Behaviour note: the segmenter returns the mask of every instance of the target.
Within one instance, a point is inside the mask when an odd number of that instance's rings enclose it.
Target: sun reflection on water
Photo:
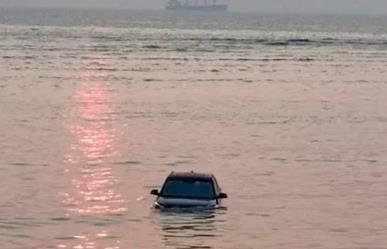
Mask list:
[[[122,242],[120,240],[116,240],[115,243],[117,245],[109,245],[111,246],[106,245],[104,246],[99,243],[98,243],[101,239],[110,237],[109,236],[109,235],[103,232],[100,232],[100,233],[88,235],[81,235],[73,236],[73,240],[71,244],[65,243],[61,243],[57,245],[56,246],[57,249],[63,248],[82,249],[94,249],[98,248],[109,249],[118,249],[120,248],[119,244]]]
[[[92,219],[99,219],[111,214],[121,214],[126,211],[126,203],[122,195],[118,193],[117,188],[118,180],[115,175],[111,162],[111,158],[117,155],[115,144],[115,131],[114,93],[105,82],[93,79],[103,79],[105,76],[92,73],[83,73],[81,83],[72,96],[71,105],[65,116],[66,125],[72,137],[69,153],[64,155],[65,171],[70,183],[69,191],[64,194],[63,202],[67,210],[73,214],[90,215],[86,217],[80,216],[87,220],[90,216],[90,224],[85,231],[79,231],[68,239],[62,240],[57,244],[56,248],[91,249],[101,248],[108,249],[119,249],[120,242],[119,238],[112,239],[107,231],[101,232],[99,228],[92,225]]]
[[[67,125],[69,130],[73,136],[73,142],[71,146],[71,152],[65,155],[66,172],[71,179],[71,191],[65,195],[64,203],[67,205],[69,210],[77,213],[98,214],[103,214],[120,213],[125,211],[125,202],[122,196],[116,190],[117,181],[112,168],[108,166],[108,159],[112,157],[117,153],[114,146],[115,140],[115,115],[113,109],[113,100],[114,96],[107,86],[102,82],[96,81],[88,74],[82,74],[83,82],[72,96],[74,104],[73,108],[68,112],[68,121]]]

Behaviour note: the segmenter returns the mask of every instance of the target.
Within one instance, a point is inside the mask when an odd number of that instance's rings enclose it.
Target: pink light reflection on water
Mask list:
[[[115,126],[113,104],[114,96],[104,82],[93,80],[96,75],[91,75],[85,72],[82,76],[83,81],[72,97],[73,101],[73,105],[68,114],[68,121],[67,126],[73,137],[73,142],[71,145],[71,152],[65,155],[66,171],[71,181],[71,191],[65,194],[64,202],[70,211],[79,213],[96,214],[100,214],[121,213],[126,211],[125,201],[122,195],[117,192],[116,187],[117,181],[112,168],[108,166],[108,159],[117,154],[115,150]]]
[[[108,238],[109,236],[107,233],[103,232],[98,232],[100,233],[84,235],[79,235],[73,236],[73,239],[71,243],[60,243],[56,245],[56,248],[59,249],[63,248],[82,249],[119,249],[121,241],[117,239],[114,243],[115,245],[103,245],[100,243],[101,239]]]

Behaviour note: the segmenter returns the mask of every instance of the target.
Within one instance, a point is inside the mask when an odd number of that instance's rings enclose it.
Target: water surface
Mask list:
[[[0,244],[7,249],[42,248],[104,249],[149,248],[221,248],[225,249],[272,248],[386,248],[386,180],[387,102],[385,97],[387,90],[387,19],[382,16],[279,16],[240,14],[210,15],[185,15],[162,12],[155,12],[4,9],[0,11],[0,172]],[[214,173],[230,197],[226,202],[227,209],[208,213],[158,213],[151,209],[153,198],[148,193],[159,186],[171,170],[194,170]]]

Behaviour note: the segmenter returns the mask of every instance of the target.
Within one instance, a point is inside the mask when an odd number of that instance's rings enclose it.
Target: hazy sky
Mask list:
[[[271,12],[312,13],[364,13],[387,14],[387,0],[223,0],[227,2],[232,10],[245,11]],[[45,6],[46,7],[96,7],[146,9],[161,9],[167,0],[0,0],[0,6],[14,6],[37,7]]]

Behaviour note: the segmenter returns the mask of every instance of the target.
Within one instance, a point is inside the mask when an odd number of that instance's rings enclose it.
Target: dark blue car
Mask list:
[[[200,208],[211,209],[219,207],[223,198],[227,198],[227,194],[223,193],[213,174],[209,174],[190,172],[172,172],[166,179],[160,191],[156,189],[152,190],[150,194],[158,196],[153,206],[158,209],[177,208]]]

